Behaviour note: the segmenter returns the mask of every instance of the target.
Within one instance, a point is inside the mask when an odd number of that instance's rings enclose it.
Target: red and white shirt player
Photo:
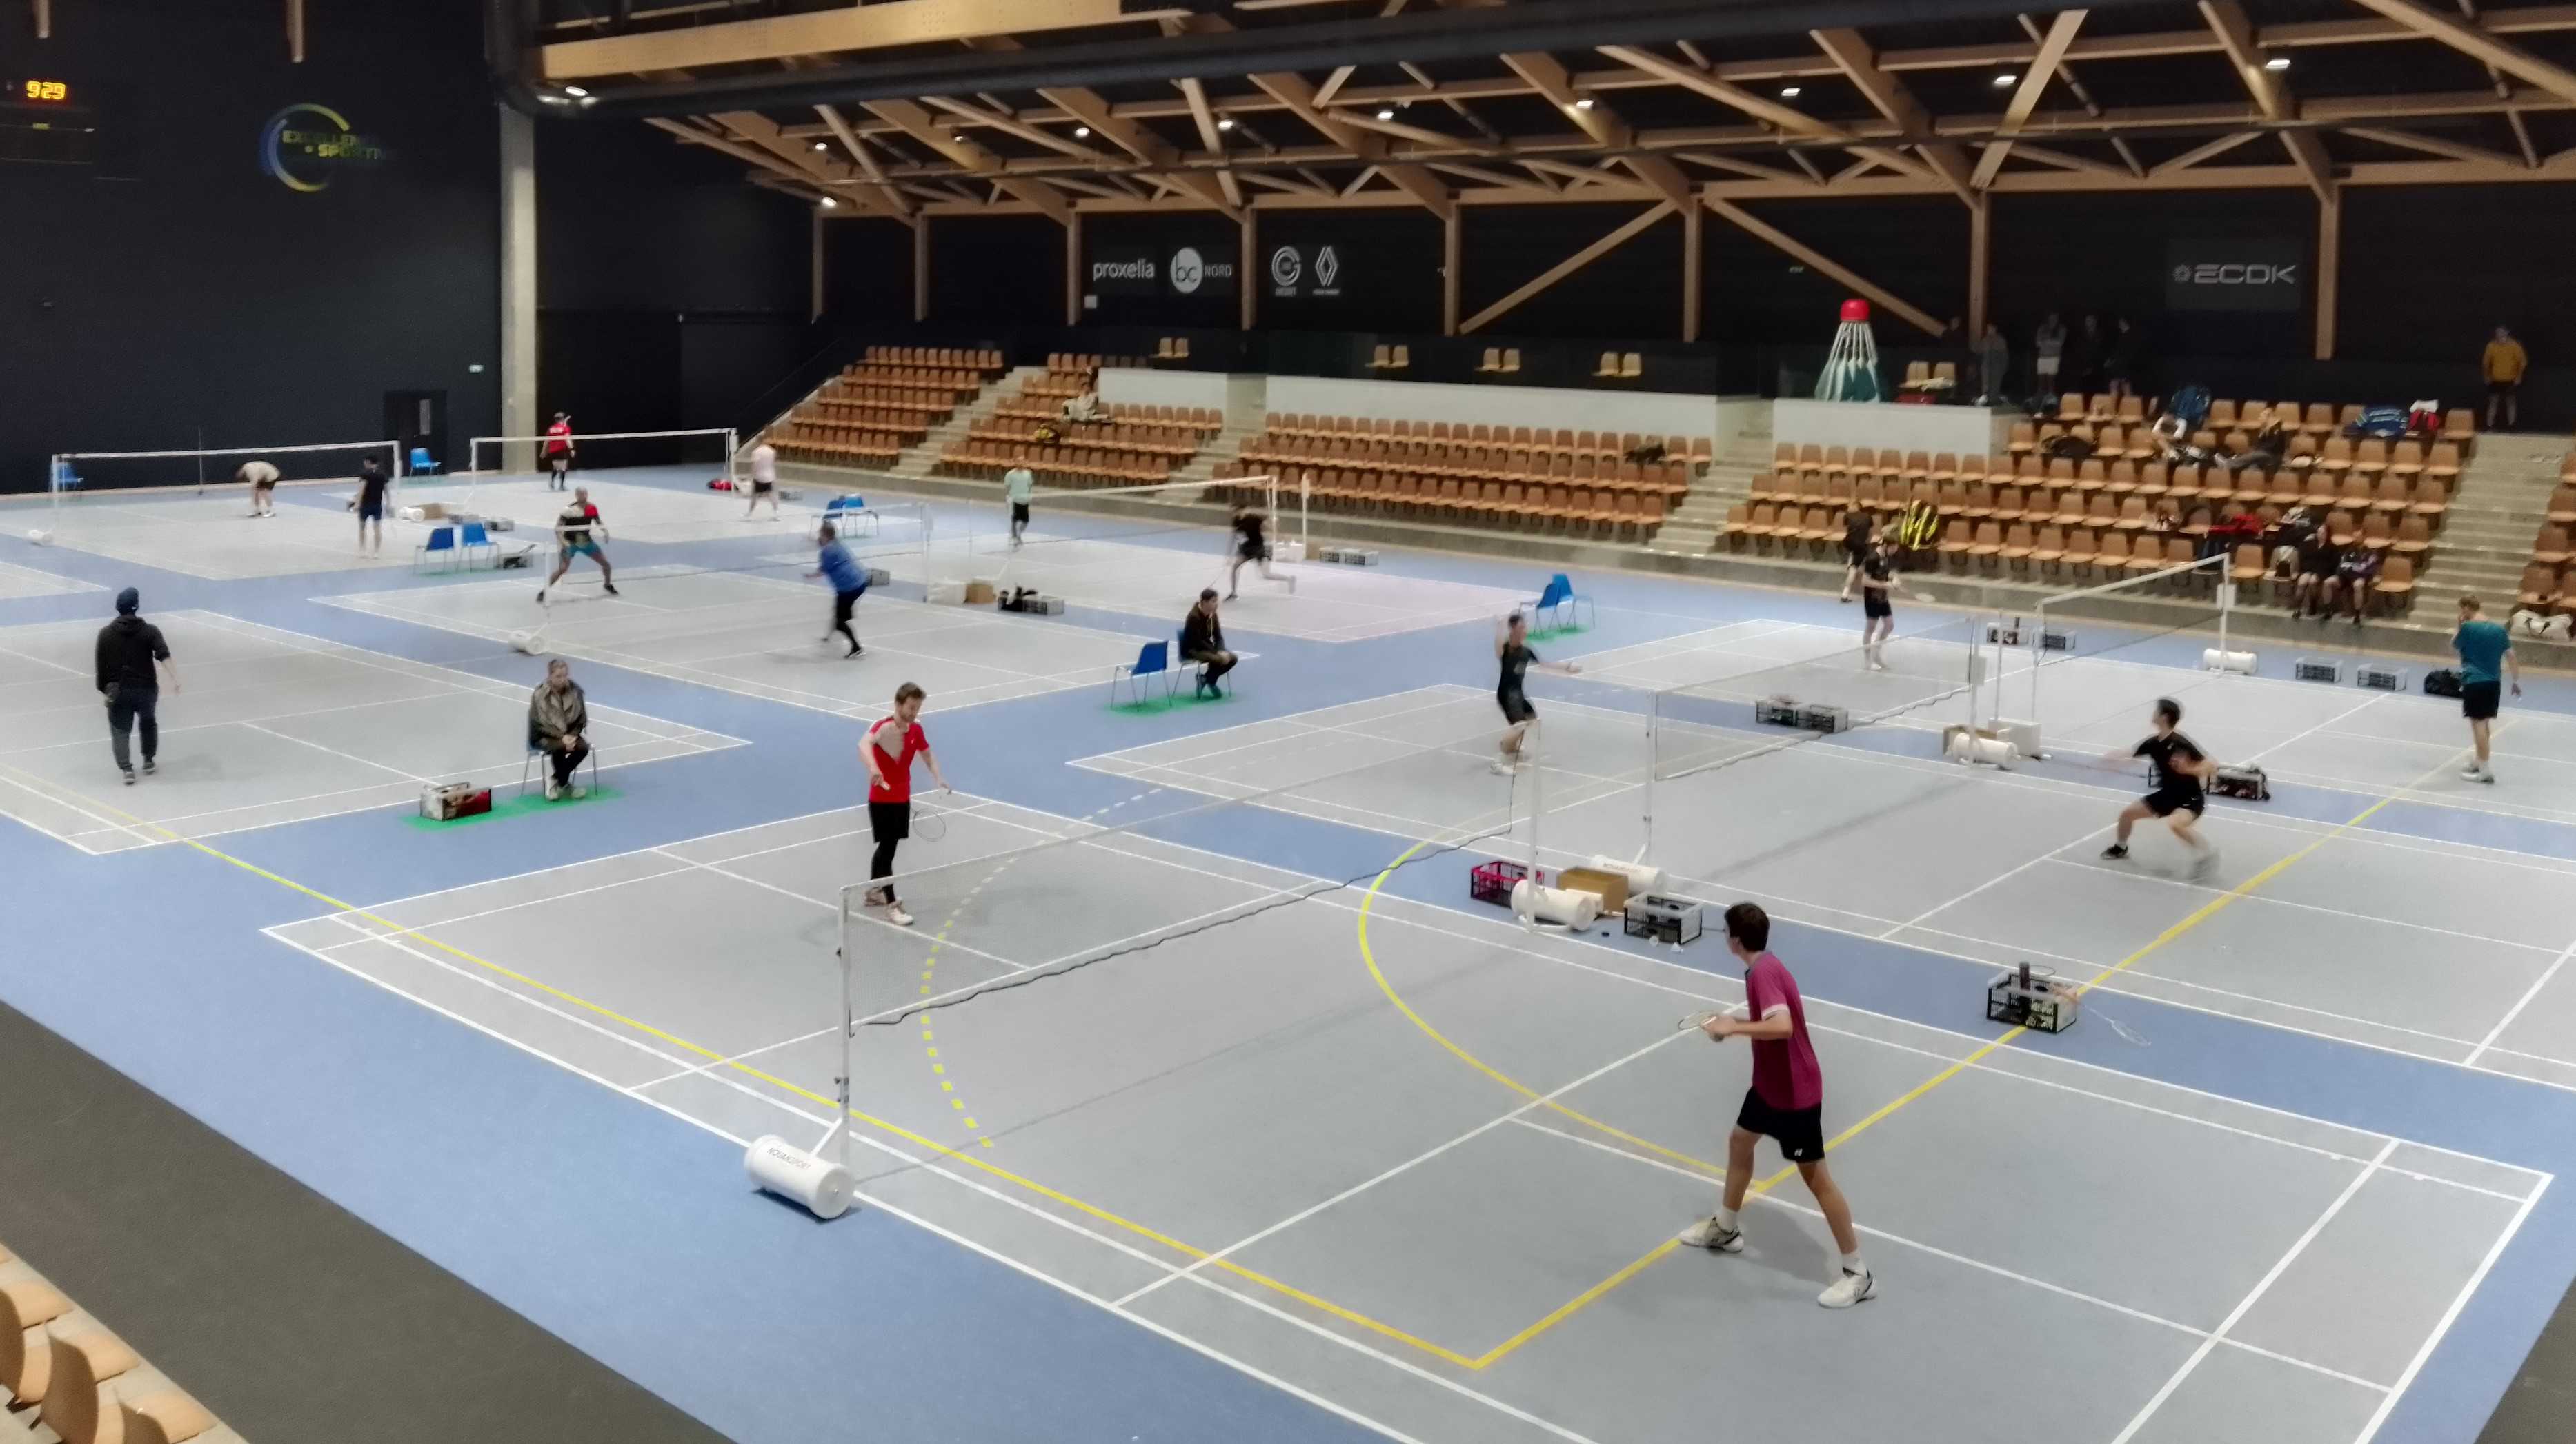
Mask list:
[[[568,414],[559,413],[546,430],[543,456],[546,467],[558,486],[572,461],[573,449],[571,440],[572,430]]]
[[[899,926],[909,926],[913,918],[901,908],[890,881],[897,845],[909,835],[912,810],[912,767],[916,757],[928,767],[933,779],[944,792],[948,787],[918,719],[926,694],[916,684],[904,683],[897,691],[893,714],[871,725],[860,749],[870,777],[868,812],[874,844],[867,905],[885,909],[885,918]]]

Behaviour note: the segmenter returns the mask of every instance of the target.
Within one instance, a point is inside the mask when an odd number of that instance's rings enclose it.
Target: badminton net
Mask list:
[[[928,549],[930,581],[983,580],[1006,586],[1025,586],[1087,604],[1183,604],[1226,570],[1235,554],[1234,509],[1247,506],[1265,515],[1264,538],[1273,545],[1303,534],[1295,493],[1268,476],[1110,488],[1036,488],[1031,503],[1031,521],[1013,537],[1010,505],[997,494],[945,508]]]
[[[471,439],[465,472],[479,479],[524,479],[548,474],[550,456],[559,444],[569,447],[571,477],[651,483],[677,481],[700,487],[717,478],[741,483],[747,471],[737,463],[737,434],[730,428],[687,429],[604,433],[576,433],[568,437],[538,436],[488,436]]]
[[[1851,642],[1848,632],[1826,637],[1807,627],[1750,636],[1739,644],[1745,651],[1719,653],[1748,663],[1741,669],[1660,688],[1652,694],[1650,714],[1654,740],[1652,774],[1657,783],[1680,783],[1794,748],[1871,729],[1897,728],[1926,736],[1967,719],[1976,689],[1996,668],[1985,615],[1949,618],[1893,636],[1874,650]],[[1929,741],[1914,750],[1937,750]]]
[[[2231,648],[2235,601],[2227,556],[2218,555],[2155,569],[2133,568],[2131,575],[2045,597],[2027,614],[2005,616],[1998,621],[2002,642],[2013,662],[2013,674],[1999,683],[1992,704],[2001,714],[2037,723],[2043,739],[2085,743],[2137,731],[2155,700],[2206,680],[2199,672]]]
[[[283,482],[355,481],[365,461],[372,459],[390,476],[402,476],[404,459],[399,444],[393,441],[356,442],[101,452],[68,452],[52,457],[47,482],[57,501],[72,501],[86,494],[155,489],[241,488],[237,473],[251,462],[265,462],[274,467]]]

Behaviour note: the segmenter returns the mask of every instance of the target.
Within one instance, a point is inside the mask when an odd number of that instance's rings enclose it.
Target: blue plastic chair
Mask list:
[[[840,535],[847,537],[873,536],[877,534],[878,518],[868,510],[864,496],[853,493],[834,496],[826,501],[817,529],[819,538],[819,525],[824,522],[832,523]],[[864,532],[856,529],[858,523],[863,521],[868,525]]]
[[[459,543],[460,559],[466,567],[477,565],[476,553],[479,548],[485,555],[482,560],[487,563],[497,560],[497,546],[489,537],[485,524],[479,521],[469,521],[462,524],[462,535]]]
[[[425,447],[413,447],[410,452],[407,466],[409,475],[435,475],[440,474],[439,464],[433,459]]]
[[[1135,664],[1115,667],[1111,680],[1110,693],[1112,706],[1118,705],[1119,687],[1123,681],[1129,687],[1132,705],[1142,705],[1147,699],[1147,677],[1159,677],[1164,681],[1163,694],[1168,700],[1177,682],[1169,663],[1170,642],[1156,641],[1142,645]]]
[[[460,556],[455,528],[450,526],[439,526],[434,528],[425,544],[415,550],[415,571],[424,569],[433,554],[444,553],[452,568]]]
[[[1590,598],[1574,592],[1568,575],[1560,573],[1553,576],[1530,608],[1533,629],[1550,630],[1562,624],[1584,625],[1587,613],[1597,622],[1597,613]]]

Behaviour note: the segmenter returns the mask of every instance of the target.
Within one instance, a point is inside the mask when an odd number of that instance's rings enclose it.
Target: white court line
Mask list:
[[[2207,1337],[2114,1438],[2111,1444],[2128,1444],[2202,1362],[2256,1304],[2363,1187],[2398,1144],[2392,1139],[2375,1159],[2357,1173],[2340,1194],[2230,1312],[2214,1333]]]
[[[2545,1176],[2509,1222],[2445,1311],[2432,1332],[2401,1373],[2395,1385],[2359,1433],[2354,1444],[2370,1444],[2412,1384],[2518,1232],[2554,1176]]]
[[[1288,1394],[1403,1444],[1425,1444],[1357,1411],[1218,1350],[1177,1329],[1120,1308],[1096,1294],[858,1188],[852,1196],[865,1206],[899,1219],[1094,1306]],[[528,1043],[415,996],[383,980],[282,937],[278,939],[413,1004],[745,1149],[749,1141],[669,1104],[631,1092]],[[1570,1444],[1596,1444],[1592,1440],[1415,1365],[1231,1291],[1218,1289],[1219,1294],[1568,1440]],[[871,1138],[860,1137],[863,1144],[1160,1269],[1174,1266]],[[736,1090],[817,1124],[829,1122],[725,1080]],[[542,1011],[565,1017],[554,1009],[522,998]]]
[[[53,669],[75,677],[82,677],[88,675],[78,668],[63,664],[9,647],[0,646],[0,653],[21,659],[39,666]],[[30,625],[46,625],[40,623]]]
[[[2244,901],[2259,901],[2285,908],[2336,915],[2373,924],[2440,934],[2496,947],[2541,953],[2551,951],[2546,945],[2503,939],[2454,928],[2375,914],[2270,896],[2248,896]],[[2083,860],[2052,856],[2042,861],[2112,877],[2124,877],[2186,891],[2224,895],[2234,890],[2164,875],[2142,869],[2113,870],[2096,866]]]
[[[1117,1301],[1123,1307],[1178,1277],[1193,1275],[1204,1265],[1220,1261],[1449,1152],[1567,1094],[1661,1048],[1685,1035],[1675,1030],[1627,1054],[1419,1154],[1189,1264],[1181,1273],[1151,1282]]]
[[[2502,1051],[2516,1056],[2531,1057],[2536,1056],[2496,1047],[2496,1041],[2552,982],[2576,952],[2576,941],[2571,941],[2567,947],[2561,950],[2541,975],[2479,1042],[2467,1061],[2470,1066],[2476,1066],[2480,1058],[2490,1051]],[[2566,1063],[2571,1060],[2541,1059],[2545,1061]]]
[[[306,739],[295,737],[252,721],[242,721],[231,724],[274,737],[291,744],[309,748],[379,771],[390,772],[413,783],[431,783],[431,778]]]
[[[1882,941],[1891,938],[1896,934],[1916,927],[1927,919],[1956,906],[2033,868],[2057,860],[2060,853],[2079,845],[2105,830],[2106,825],[2097,823],[2062,844],[2052,847],[2027,861],[1951,898],[1939,902],[1910,920],[1893,926],[1877,935]]]
[[[1855,1231],[1896,1245],[2203,1340],[2214,1338],[2209,1331],[1999,1266],[1854,1221]],[[1588,1138],[1543,1123],[1517,1117],[1512,1120],[1520,1126],[1611,1155],[1705,1183],[1712,1180],[1676,1165],[1629,1151],[1610,1142]],[[2229,1338],[2218,1341],[2228,1346],[2385,1394],[2391,1387],[2291,1356]],[[1755,1201],[1821,1221],[1821,1210],[1797,1203],[1775,1191],[1755,1196]]]
[[[2264,757],[2317,733],[2332,729],[2334,724],[2348,719],[2386,699],[2390,694],[2373,694],[2362,702],[2323,721],[2261,749],[2242,760],[2246,764],[2257,763]]]

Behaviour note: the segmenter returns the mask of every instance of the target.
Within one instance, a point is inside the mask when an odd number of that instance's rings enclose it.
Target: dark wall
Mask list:
[[[2245,191],[2130,195],[2000,196],[1993,203],[1992,291],[1994,311],[2020,352],[2027,348],[2031,331],[2048,312],[2127,314],[2142,330],[2149,384],[2158,384],[2154,366],[2180,358],[2285,361],[2312,355],[2315,294],[2311,282],[2302,310],[2277,314],[2171,311],[2166,304],[2167,247],[2172,240],[2270,240],[2296,246],[2313,279],[2317,222],[2315,200],[2305,191]]]
[[[32,165],[0,165],[0,187],[13,217],[0,258],[0,315],[11,341],[0,349],[0,489],[43,486],[43,458],[54,451],[342,441],[383,436],[385,391],[446,390],[451,437],[498,427],[497,121],[482,77],[480,14],[471,6],[308,0],[308,60],[290,64],[276,7],[173,0],[90,0],[53,7],[54,39],[28,42],[24,8],[10,18],[0,72],[35,66],[83,91],[117,91],[106,123],[120,133],[134,179]],[[326,189],[300,194],[263,171],[261,141],[270,118],[295,103],[328,106],[387,152],[377,164],[330,170]]]
[[[942,217],[931,220],[930,321],[944,325],[1060,326],[1064,318],[1064,264],[1067,236],[1065,227],[1045,216]]]
[[[902,328],[912,324],[914,241],[912,229],[895,221],[874,219],[833,219],[824,227],[826,312],[834,324],[853,329]]]
[[[537,132],[539,219],[539,415],[568,410],[584,432],[741,425],[747,406],[820,344],[808,321],[811,298],[811,210],[795,199],[746,184],[741,162],[676,143],[661,131],[627,122],[540,122]]]
[[[1089,215],[1083,218],[1084,321],[1088,324],[1226,328],[1240,323],[1239,227],[1222,217],[1198,214]],[[1174,283],[1174,260],[1185,250],[1195,253],[1200,263],[1194,289],[1184,293]],[[1142,261],[1152,266],[1155,278],[1148,283],[1098,272],[1101,266],[1122,266]]]
[[[2344,250],[2339,289],[2339,353],[2355,359],[2386,361],[2435,357],[2471,368],[2494,325],[2511,326],[2539,366],[2576,366],[2576,287],[2567,283],[2570,258],[2576,255],[2576,188],[2560,184],[2523,184],[2447,188],[2433,195],[2417,190],[2362,188],[2346,190],[2342,218]]]
[[[1923,311],[1944,319],[1966,312],[1970,217],[1965,207],[1951,199],[1907,198],[1878,201],[1745,202],[1744,209],[1803,244],[1868,278]],[[1703,337],[1721,345],[1827,347],[1850,289],[1714,213],[1704,221]],[[1927,345],[1931,338],[1902,320],[1885,316],[1874,329],[1882,349]]]
[[[1398,211],[1291,211],[1263,214],[1258,223],[1255,256],[1259,325],[1268,330],[1373,332],[1393,334],[1438,333],[1442,323],[1441,261],[1444,242],[1443,222],[1423,209]],[[1335,255],[1333,285],[1319,286],[1321,252],[1329,246]],[[1288,270],[1279,253],[1294,252],[1297,281],[1286,287],[1279,283]]]
[[[1679,338],[1684,225],[1679,216],[1668,216],[1587,266],[1497,318],[1483,332],[1498,337],[1613,339]],[[1571,205],[1513,208],[1469,207],[1463,211],[1461,242],[1461,320],[1469,318],[1635,218],[1645,207],[1633,203],[1613,205]]]

